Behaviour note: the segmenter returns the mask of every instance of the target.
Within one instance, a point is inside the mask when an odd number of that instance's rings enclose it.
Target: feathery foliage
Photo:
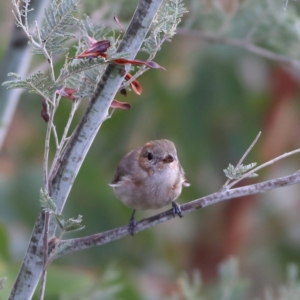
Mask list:
[[[256,163],[252,163],[244,166],[243,164],[242,164],[237,167],[232,166],[234,165],[229,164],[228,168],[223,170],[225,174],[226,177],[230,179],[240,179],[243,175],[244,174],[255,167],[258,164]],[[255,173],[252,173],[248,175],[247,178],[257,177],[259,175]]]
[[[31,0],[25,0],[21,1],[23,2],[22,8],[20,10],[20,16],[26,19],[29,12],[30,12],[34,9],[33,8],[29,8]],[[19,27],[23,27],[22,19],[17,17],[14,11],[13,10],[14,17],[15,15],[16,22],[16,26]],[[12,0],[13,5],[16,7],[20,6],[19,5],[19,1],[15,0]]]
[[[175,35],[177,27],[181,20],[182,15],[188,12],[185,7],[182,0],[170,0],[164,4],[158,12],[155,17],[153,21],[153,27],[148,38],[146,38],[141,49],[143,51],[149,54],[156,53],[160,48],[164,41],[171,41],[171,38]]]
[[[16,74],[9,74],[17,79],[13,81],[7,81],[4,83],[9,89],[16,88],[24,88],[31,92],[37,93],[50,102],[56,90],[63,86],[76,89],[76,97],[80,98],[92,96],[95,86],[108,63],[113,63],[114,60],[120,58],[127,58],[130,54],[126,52],[116,53],[120,40],[116,35],[114,30],[104,25],[92,23],[89,17],[85,16],[84,20],[79,20],[74,17],[74,13],[78,11],[79,0],[52,0],[48,9],[45,10],[44,20],[41,29],[37,28],[34,36],[31,41],[32,49],[33,53],[44,54],[48,61],[56,55],[68,50],[64,43],[75,36],[68,31],[70,27],[76,28],[81,32],[82,38],[80,38],[76,46],[76,53],[73,59],[66,59],[58,77],[56,79],[53,70],[51,78],[39,72],[26,79],[21,78]],[[174,34],[183,14],[187,12],[183,4],[183,0],[167,0],[161,7],[156,16],[153,23],[153,27],[148,37],[144,42],[142,49],[150,54],[150,59],[153,59],[156,53],[160,48],[164,41],[170,40]],[[89,37],[99,41],[106,39],[110,40],[110,46],[106,52],[107,58],[98,57],[90,59],[77,58],[78,55],[90,47]],[[30,0],[26,0],[21,14],[27,21],[27,14],[31,11],[29,8]],[[28,24],[23,24],[17,12],[16,16],[17,24],[26,30]],[[139,66],[131,67],[132,71],[135,68],[139,69]]]
[[[82,20],[78,23],[79,29],[83,37],[89,36],[92,37],[97,40],[102,40],[107,39],[107,36],[113,36],[114,38],[114,30],[101,24],[97,23],[92,23],[91,18],[90,20],[89,16],[85,16],[85,19]]]
[[[177,300],[181,299],[190,300],[227,299],[228,300],[249,299],[249,293],[251,286],[251,280],[244,278],[240,273],[238,260],[232,256],[230,258],[221,263],[218,268],[218,282],[208,289],[204,287],[199,270],[194,270],[191,277],[184,273],[177,279],[180,291],[180,296],[175,295],[167,300]],[[275,289],[265,287],[264,296],[258,298],[257,291],[255,294],[257,298],[254,299],[271,300],[296,300],[300,299],[300,290],[299,269],[297,265],[293,264],[289,264],[287,267],[287,279],[285,284],[281,284]]]
[[[92,59],[75,59],[70,63],[65,65],[61,72],[60,77],[59,79],[62,81],[70,77],[77,75],[82,72],[90,70],[99,69],[98,73],[99,75],[100,71],[103,71],[106,66],[106,62],[103,58],[99,57]]]
[[[11,76],[16,78],[15,80],[7,81],[3,82],[3,85],[10,89],[20,88],[28,90],[28,92],[33,93],[39,94],[40,95],[44,98],[48,99],[55,89],[55,87],[53,83],[48,76],[43,76],[45,75],[41,72],[39,71],[26,79],[21,78],[18,74],[14,73],[9,73],[8,76]]]
[[[44,17],[44,21],[41,27],[40,32],[36,32],[36,39],[41,40],[47,51],[49,53],[53,56],[66,51],[68,49],[63,46],[65,42],[71,38],[74,38],[74,34],[68,32],[67,29],[71,26],[75,26],[79,21],[73,16],[74,12],[78,11],[79,0],[52,0],[49,7],[45,11]],[[34,48],[34,52],[42,54],[41,48]]]
[[[51,198],[46,190],[41,189],[40,192],[40,196],[39,200],[42,208],[44,211],[52,214],[56,214],[57,212],[57,207],[55,203],[52,198]]]
[[[219,271],[220,285],[218,286],[217,293],[218,297],[215,298],[219,299],[246,299],[247,291],[250,286],[250,281],[241,277],[239,270],[238,259],[231,257],[219,265]]]
[[[106,66],[102,65],[97,67],[91,68],[76,74],[73,76],[68,78],[66,82],[67,85],[77,90],[77,92],[73,94],[75,97],[82,98],[88,97],[89,99],[93,94],[94,90],[98,80],[105,67]]]
[[[113,299],[116,300],[125,299],[123,294],[121,293],[126,285],[122,277],[123,277],[120,271],[113,264],[107,268],[103,272],[100,277],[96,277],[97,279],[96,281],[92,281],[87,288],[76,290],[72,293],[68,295],[64,292],[63,300],[77,300],[81,299],[98,300],[109,300]]]

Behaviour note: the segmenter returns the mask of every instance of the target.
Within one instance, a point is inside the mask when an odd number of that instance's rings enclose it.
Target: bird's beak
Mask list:
[[[173,156],[169,154],[170,155],[168,155],[164,158],[161,160],[165,163],[170,163],[174,161],[174,157]]]

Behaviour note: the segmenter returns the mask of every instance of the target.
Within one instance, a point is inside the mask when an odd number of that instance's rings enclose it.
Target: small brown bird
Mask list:
[[[129,234],[134,235],[135,224],[134,215],[136,210],[158,209],[172,203],[173,211],[173,215],[183,216],[180,207],[175,201],[181,193],[182,187],[191,185],[185,180],[184,171],[179,162],[176,149],[174,143],[166,139],[147,142],[144,146],[131,151],[124,156],[119,163],[113,180],[110,185],[113,189],[116,196],[119,199],[127,206],[134,210],[129,223]]]

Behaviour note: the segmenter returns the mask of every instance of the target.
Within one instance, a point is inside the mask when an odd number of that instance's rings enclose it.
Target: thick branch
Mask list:
[[[118,89],[122,82],[126,72],[122,72],[123,67],[109,64],[95,90],[95,93],[80,123],[76,129],[65,149],[64,156],[58,161],[58,165],[54,169],[55,174],[49,174],[52,179],[51,195],[55,202],[60,213],[63,208],[72,186],[87,153],[102,123],[107,117],[110,105]],[[16,282],[9,299],[31,299],[42,272],[43,268],[42,259],[43,261],[43,239],[42,230],[44,222],[43,213],[41,213],[35,225],[29,246]],[[132,20],[119,47],[118,51],[125,51],[131,54],[129,58],[134,58],[142,44],[162,0],[140,0]],[[49,223],[49,235],[50,237],[55,233],[56,225],[54,221]]]
[[[233,46],[244,49],[250,52],[265,58],[281,63],[286,64],[295,68],[300,69],[300,61],[289,57],[284,55],[277,54],[271,51],[255,45],[249,41],[245,40],[236,39],[223,37],[221,36],[217,36],[203,32],[195,30],[191,30],[181,28],[177,29],[177,33],[182,35],[189,36],[212,43],[218,43],[225,44]]]
[[[298,172],[292,175],[251,185],[215,193],[195,200],[182,205],[181,206],[181,211],[185,214],[210,205],[218,203],[225,200],[256,194],[268,191],[273,189],[300,183],[300,174]],[[64,255],[72,252],[90,248],[95,246],[99,246],[121,238],[129,234],[127,225],[108,231],[85,237],[61,241],[54,259],[58,258]],[[135,229],[135,233],[141,231],[167,221],[173,218],[172,209],[146,219],[139,221]]]
[[[100,127],[107,117],[109,107],[123,80],[126,73],[123,66],[117,65],[109,65],[106,69],[100,81],[97,85],[94,94],[86,111],[83,117],[71,138],[67,146],[63,157],[59,161],[59,165],[57,173],[53,176],[51,196],[55,201],[59,212],[61,212],[80,167]],[[117,52],[125,51],[131,54],[129,58],[134,58],[141,46],[149,29],[153,19],[162,1],[158,0],[147,1],[140,1],[133,18],[119,47]],[[53,220],[48,232],[53,234],[56,226]]]

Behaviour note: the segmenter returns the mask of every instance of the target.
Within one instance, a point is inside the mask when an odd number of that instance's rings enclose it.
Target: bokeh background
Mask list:
[[[244,162],[260,164],[299,147],[300,141],[299,70],[252,53],[246,49],[227,45],[223,42],[210,43],[189,31],[243,40],[250,39],[261,47],[293,59],[300,59],[298,2],[289,3],[285,12],[280,1],[227,0],[219,1],[185,1],[189,13],[184,16],[180,27],[184,28],[170,43],[166,43],[154,60],[168,70],[150,70],[139,78],[144,90],[140,97],[130,92],[125,100],[120,94],[116,99],[130,102],[132,106],[129,111],[117,111],[103,125],[81,168],[64,211],[66,217],[83,215],[85,229],[64,237],[78,237],[108,230],[127,224],[132,211],[116,199],[108,184],[113,177],[117,164],[124,154],[150,140],[167,138],[175,142],[180,159],[191,187],[184,189],[178,202],[183,203],[220,190],[226,179],[223,172],[229,163],[236,164],[260,130],[261,138]],[[286,282],[287,267],[291,262],[296,266],[300,264],[300,187],[296,185],[266,193],[223,202],[189,214],[182,219],[177,218],[154,228],[103,246],[79,252],[60,258],[49,267],[49,276],[46,291],[46,299],[199,299],[222,299],[225,278],[232,278],[233,292],[230,299],[266,299],[267,294],[279,297],[278,287]],[[7,277],[4,289],[0,290],[0,299],[6,298],[17,275],[36,218],[40,210],[39,191],[42,185],[42,167],[44,140],[46,126],[40,115],[41,97],[23,92],[0,154],[0,277]],[[82,0],[81,13],[90,14],[93,21],[111,25],[114,12],[123,24],[127,25],[138,1],[102,1]],[[244,185],[291,174],[300,169],[299,155],[281,161],[259,172],[259,177],[240,182]],[[4,1],[0,13],[0,60],[4,56],[14,24],[11,1]],[[63,99],[55,120],[58,131],[62,131],[71,105],[68,99]],[[137,220],[152,215],[158,211],[137,212]],[[85,101],[74,118],[77,123],[87,106]],[[42,59],[33,60],[32,69],[37,68]],[[198,290],[189,298],[185,293],[193,288]]]

